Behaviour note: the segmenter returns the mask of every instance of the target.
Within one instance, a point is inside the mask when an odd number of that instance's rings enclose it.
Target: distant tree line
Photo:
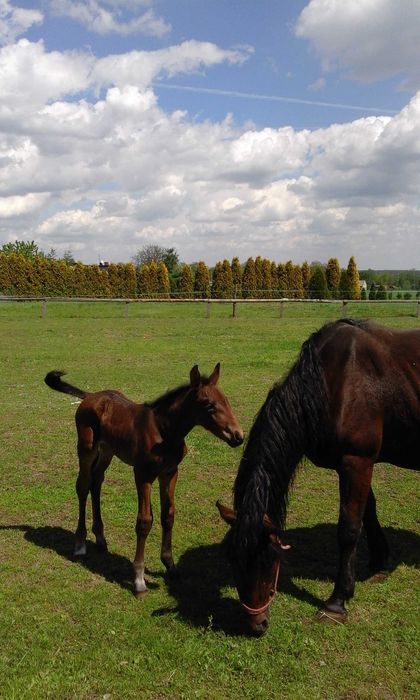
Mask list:
[[[292,262],[278,263],[259,256],[252,258],[241,264],[237,256],[231,261],[224,259],[211,268],[203,261],[189,265],[181,262],[175,249],[152,245],[144,246],[134,257],[132,263],[124,263],[100,265],[86,265],[75,261],[69,250],[59,260],[53,248],[48,254],[42,253],[34,242],[17,241],[3,245],[0,249],[0,293],[4,295],[33,296],[75,296],[117,298],[222,298],[282,298],[301,299],[305,298],[334,299],[386,299],[391,294],[395,298],[411,298],[411,291],[389,291],[385,285],[368,277],[370,284],[367,289],[361,289],[359,272],[354,257],[351,257],[346,268],[341,268],[337,258],[330,258],[326,264],[304,262],[301,266]],[[420,290],[420,277],[416,282]]]

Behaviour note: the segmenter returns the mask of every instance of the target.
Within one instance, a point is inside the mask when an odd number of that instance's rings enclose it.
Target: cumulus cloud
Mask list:
[[[420,44],[419,39],[420,13],[420,3],[412,0],[359,0],[351,2],[337,2],[337,0],[311,0],[300,15],[295,29],[297,36],[309,40],[315,51],[321,58],[324,70],[329,71],[337,68],[346,70],[352,78],[368,82],[393,76],[401,76],[403,85],[411,89],[420,89]]]
[[[31,26],[43,23],[43,14],[37,10],[32,10],[14,6],[7,0],[0,0],[0,45],[12,42],[18,37],[25,33]]]
[[[71,248],[76,256],[86,262],[96,262],[99,255],[111,260],[129,260],[139,247],[148,241],[177,248],[182,258],[191,261],[205,257],[210,264],[220,257],[239,255],[241,259],[261,253],[277,260],[327,259],[334,253],[344,264],[353,253],[360,265],[389,265],[389,254],[401,266],[413,267],[420,216],[417,199],[420,186],[420,93],[395,117],[369,117],[316,130],[295,131],[292,127],[274,128],[237,127],[229,116],[220,122],[194,121],[184,111],[164,112],[150,83],[165,75],[189,72],[226,61],[239,65],[249,56],[247,50],[224,50],[210,43],[188,42],[154,52],[134,52],[100,59],[80,52],[47,52],[43,44],[24,40],[0,50],[0,241],[15,237],[35,240],[46,250],[54,246],[59,252]],[[382,240],[388,239],[387,253],[381,258]]]
[[[161,37],[169,32],[172,27],[161,17],[157,16],[152,8],[138,15],[139,9],[150,3],[132,1],[124,2],[120,0],[50,0],[50,8],[55,15],[72,19],[82,24],[90,31],[104,35],[111,33],[125,35],[139,33],[157,37]],[[129,19],[123,19],[128,11]]]

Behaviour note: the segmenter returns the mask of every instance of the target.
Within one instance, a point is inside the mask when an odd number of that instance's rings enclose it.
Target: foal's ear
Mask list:
[[[210,385],[216,385],[219,379],[220,375],[220,363],[217,363],[211,375],[210,376],[208,381]]]
[[[199,386],[201,380],[201,376],[198,367],[198,365],[194,365],[190,371],[190,380],[191,386],[195,388]]]
[[[233,524],[236,520],[236,512],[229,508],[221,504],[219,500],[216,503],[216,507],[218,508],[220,515],[225,522],[230,525],[234,525]]]

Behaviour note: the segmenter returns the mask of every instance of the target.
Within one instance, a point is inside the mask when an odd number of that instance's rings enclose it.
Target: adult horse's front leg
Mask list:
[[[161,513],[162,538],[161,551],[161,561],[169,572],[173,572],[175,566],[172,553],[172,532],[174,521],[175,512],[174,501],[174,495],[178,472],[177,468],[169,473],[161,474],[159,478]]]
[[[373,467],[373,460],[356,456],[346,456],[343,460],[342,466],[339,472],[340,496],[340,512],[338,524],[339,568],[333,592],[324,605],[324,609],[320,611],[320,618],[329,617],[339,621],[345,621],[347,614],[344,603],[353,597],[355,585],[355,562],[357,545],[361,530],[363,517],[368,496],[370,490]]]
[[[144,553],[146,540],[153,523],[153,516],[151,504],[151,491],[152,483],[146,479],[140,468],[134,466],[134,472],[138,498],[138,512],[136,526],[137,543],[135,557],[133,564],[134,574],[134,592],[137,598],[148,589],[143,575],[145,570]]]

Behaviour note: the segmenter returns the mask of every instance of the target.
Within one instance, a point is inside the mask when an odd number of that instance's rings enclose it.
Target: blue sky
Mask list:
[[[419,224],[419,129],[420,3],[405,0],[355,0],[351,4],[329,0],[213,0],[45,0],[40,2],[0,0],[0,163],[0,243],[22,237],[36,240],[45,249],[69,250],[86,263],[99,259],[129,260],[142,245],[152,242],[177,249],[184,261],[206,260],[210,264],[223,257],[261,255],[280,261],[324,260],[337,256],[344,266],[353,254],[360,267],[418,267],[420,261]]]

